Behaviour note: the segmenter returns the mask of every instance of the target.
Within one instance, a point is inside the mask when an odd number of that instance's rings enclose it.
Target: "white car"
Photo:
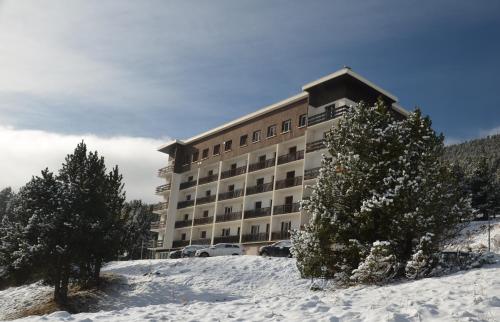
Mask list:
[[[215,245],[202,249],[196,251],[195,256],[198,257],[210,257],[214,256],[235,255],[243,255],[244,251],[243,247],[237,244],[225,243],[220,243]]]

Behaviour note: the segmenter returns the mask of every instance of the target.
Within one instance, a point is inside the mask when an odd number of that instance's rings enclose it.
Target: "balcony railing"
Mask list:
[[[162,202],[155,204],[153,207],[153,211],[159,211],[166,210],[168,207],[168,202]]]
[[[311,142],[310,142],[306,144],[306,151],[307,153],[319,150],[326,148],[326,145],[324,140],[323,139],[315,141]]]
[[[151,225],[151,230],[157,230],[162,229],[166,227],[166,223],[163,221],[158,221],[156,222],[152,222]]]
[[[278,164],[282,164],[294,161],[303,159],[304,157],[304,150],[299,150],[301,151],[296,151],[295,153],[291,153],[279,156],[278,159]]]
[[[249,165],[249,170],[247,171],[251,172],[266,168],[274,166],[275,164],[276,159],[274,158],[270,158],[272,159],[268,159],[262,162],[260,162],[254,163]]]
[[[221,179],[223,179],[239,175],[244,174],[246,171],[246,165],[238,168],[228,170],[221,173]]]
[[[285,180],[280,180],[276,182],[276,190],[290,187],[297,186],[302,184],[302,176],[298,176],[298,177],[283,179]]]
[[[161,168],[158,171],[158,176],[160,177],[164,177],[168,174],[173,172],[174,168],[174,166],[172,165],[168,165],[168,166]]]
[[[158,194],[162,193],[166,191],[169,191],[171,188],[171,184],[169,183],[167,184],[165,184],[157,187],[156,189],[156,193]]]
[[[313,115],[308,118],[308,126],[312,126],[326,121],[332,119],[336,118],[340,116],[347,110],[347,106],[342,106],[319,114]]]
[[[247,234],[243,235],[242,238],[242,242],[253,242],[264,241],[268,241],[269,235],[270,234],[263,232],[265,233]]]
[[[271,235],[271,239],[274,240],[283,240],[290,239],[291,233],[288,231],[281,231],[279,232],[272,232]]]
[[[174,248],[178,248],[183,247],[189,245],[189,240],[175,240],[174,242],[173,240],[172,247]]]
[[[273,189],[273,182],[269,182],[271,183],[267,183],[254,186],[250,187],[247,187],[246,192],[247,195],[261,193],[274,190]]]
[[[186,201],[182,201],[178,202],[177,209],[180,209],[192,206],[194,205],[194,200],[184,200]]]
[[[258,208],[250,210],[245,210],[244,217],[246,219],[251,218],[262,217],[271,215],[271,207],[268,207],[264,208]]]
[[[163,244],[163,240],[150,240],[148,244],[148,247],[151,248],[162,248],[164,243]]]
[[[183,220],[181,221],[177,221],[176,220],[175,225],[174,227],[176,228],[180,228],[187,227],[191,226],[192,222],[191,220]]]
[[[192,187],[196,185],[196,180],[190,180],[192,181],[182,182],[180,185],[179,189],[181,190],[186,189],[190,187]]]
[[[209,183],[215,181],[217,181],[218,177],[218,174],[213,174],[199,179],[198,183],[199,185]]]
[[[203,238],[205,239],[201,239],[193,240],[191,241],[191,245],[210,245],[211,241],[211,239],[209,238]]]
[[[229,236],[222,236],[214,237],[214,244],[221,243],[239,243],[240,237],[239,235],[233,235]]]
[[[211,196],[207,196],[199,198],[196,199],[196,203],[197,205],[204,204],[212,202],[214,202],[216,198],[216,195],[209,195]]]
[[[194,221],[194,225],[196,225],[211,224],[213,221],[213,216],[209,217],[195,218]]]
[[[238,189],[236,190],[230,191],[222,193],[219,194],[219,200],[223,200],[236,198],[240,197],[244,195],[244,190],[242,189]]]
[[[242,216],[242,212],[231,212],[233,213],[219,214],[216,217],[216,222],[222,222],[231,221],[240,220]]]
[[[286,204],[282,205],[274,206],[273,215],[275,215],[291,213],[299,212],[300,210],[300,205],[297,201],[296,203]]]
[[[191,164],[185,164],[181,166],[180,171],[182,173],[186,172],[190,170],[191,170]]]
[[[314,168],[308,169],[304,171],[304,180],[308,180],[316,178],[319,174],[321,168],[319,167]]]

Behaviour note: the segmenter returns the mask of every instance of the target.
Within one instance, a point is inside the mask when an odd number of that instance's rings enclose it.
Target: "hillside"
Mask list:
[[[120,276],[120,282],[99,296],[99,304],[93,308],[95,313],[70,314],[66,312],[58,312],[42,317],[29,317],[19,321],[187,321],[416,321],[493,321],[500,316],[500,263],[439,278],[432,278],[411,282],[397,283],[381,287],[363,286],[344,289],[328,289],[314,292],[309,290],[310,280],[300,279],[293,259],[281,258],[264,258],[253,256],[229,256],[231,257],[132,261],[111,263],[104,269],[105,273]],[[20,308],[35,304],[50,293],[50,288],[35,284],[0,291],[0,319],[2,314],[6,317]],[[452,242],[454,246],[470,242],[474,245],[484,244],[486,234],[484,224],[474,223],[463,235]],[[500,235],[500,222],[496,222],[493,227],[492,236]],[[493,250],[500,251],[500,246]]]
[[[467,170],[470,170],[470,168],[480,157],[484,157],[488,160],[488,164],[500,175],[500,133],[499,135],[495,135],[484,138],[467,141],[463,143],[447,146],[445,149],[444,158],[450,162],[457,163]]]

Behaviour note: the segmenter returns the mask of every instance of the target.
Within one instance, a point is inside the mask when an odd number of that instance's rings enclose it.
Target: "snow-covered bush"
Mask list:
[[[399,269],[399,265],[392,247],[391,243],[387,241],[378,241],[374,242],[369,254],[359,265],[357,269],[353,270],[351,278],[352,282],[367,284],[382,284],[389,281],[395,277]]]
[[[419,240],[428,233],[434,234],[436,244],[458,232],[457,226],[469,219],[472,213],[470,202],[457,177],[447,164],[442,163],[443,137],[432,130],[430,118],[423,116],[418,109],[405,117],[400,116],[383,102],[379,101],[373,107],[362,103],[357,106],[348,108],[336,126],[326,136],[327,152],[323,157],[317,183],[313,186],[311,196],[302,202],[302,207],[311,217],[307,228],[308,240],[314,239],[317,248],[312,256],[296,256],[299,267],[318,267],[330,277],[344,279],[352,275],[352,270],[356,269],[366,256],[360,249],[370,249],[377,240],[389,240],[397,262],[406,263],[412,256]],[[357,250],[351,249],[350,244],[355,239],[360,246]],[[296,240],[296,247],[300,248],[301,240]],[[396,273],[403,275],[405,270],[401,269]],[[303,274],[308,275],[304,269]]]
[[[434,235],[431,233],[427,233],[425,236],[421,237],[420,241],[414,253],[411,258],[407,263],[405,269],[405,273],[408,278],[412,279],[416,279],[428,276],[433,269],[438,265],[439,259],[435,242],[434,241]]]

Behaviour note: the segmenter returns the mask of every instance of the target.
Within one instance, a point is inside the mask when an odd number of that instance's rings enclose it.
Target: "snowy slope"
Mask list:
[[[144,261],[117,262],[106,266],[106,271],[124,276],[122,291],[113,296],[102,299],[103,311],[95,313],[86,313],[71,315],[65,312],[59,312],[43,317],[26,318],[22,321],[242,321],[496,321],[500,316],[500,264],[443,277],[426,279],[381,287],[362,287],[318,292],[308,291],[310,281],[299,278],[293,259],[279,258],[263,258],[252,256],[229,256],[229,257]],[[5,300],[5,291],[0,293],[0,303]]]

